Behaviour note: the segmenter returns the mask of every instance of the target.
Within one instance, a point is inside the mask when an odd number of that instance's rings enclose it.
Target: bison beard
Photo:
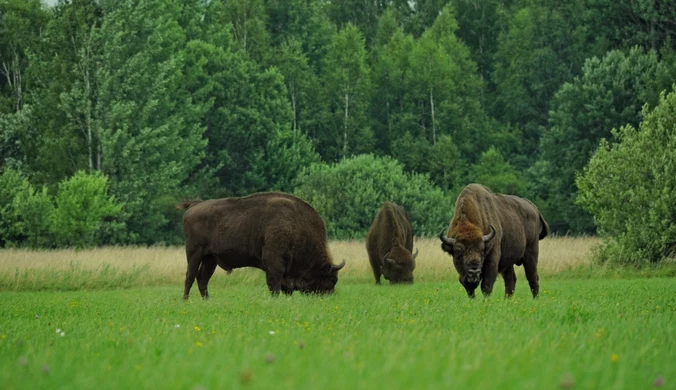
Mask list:
[[[275,296],[282,290],[286,295],[298,291],[305,293],[332,293],[338,280],[337,273],[346,264],[333,265],[328,250],[325,224],[321,217],[309,204],[294,196],[282,193],[258,193],[246,197],[184,202],[176,207],[187,210],[183,217],[183,229],[186,243],[187,269],[184,290],[184,299],[188,298],[190,290],[196,277],[199,290],[203,298],[209,298],[207,285],[218,265],[229,273],[235,268],[254,267],[265,271],[267,285]]]
[[[514,265],[523,265],[533,297],[537,297],[539,290],[539,278],[537,272],[539,241],[549,235],[549,226],[534,204],[526,199],[510,195],[494,194],[485,186],[478,184],[470,184],[463,189],[456,201],[454,216],[450,224],[447,237],[443,235],[445,229],[439,234],[442,249],[453,257],[453,263],[459,275],[459,280],[466,290],[469,297],[475,297],[475,290],[480,284],[484,296],[489,296],[492,292],[498,273],[502,274],[505,285],[505,295],[510,298],[514,293],[516,281]]]
[[[401,283],[412,283],[417,251],[412,255],[413,243],[413,230],[407,213],[403,208],[390,202],[386,201],[376,215],[368,234],[366,242],[366,247],[376,284],[380,284],[381,274],[392,284]]]

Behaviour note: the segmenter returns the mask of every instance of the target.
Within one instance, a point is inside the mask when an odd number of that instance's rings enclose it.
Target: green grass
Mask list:
[[[253,270],[250,277],[233,284],[221,276],[210,286],[212,300],[201,301],[195,285],[189,302],[181,301],[182,286],[136,287],[120,290],[2,292],[0,296],[0,387],[6,389],[69,388],[113,389],[126,388],[191,389],[283,388],[304,389],[560,389],[563,382],[573,380],[575,389],[651,389],[657,376],[664,377],[664,388],[676,388],[676,280],[665,278],[637,279],[541,279],[541,298],[532,300],[524,277],[519,279],[514,299],[504,300],[501,280],[492,298],[469,300],[456,280],[422,282],[407,286],[376,285],[364,278],[339,282],[336,295],[321,298],[301,295],[270,297],[263,283],[262,272]]]

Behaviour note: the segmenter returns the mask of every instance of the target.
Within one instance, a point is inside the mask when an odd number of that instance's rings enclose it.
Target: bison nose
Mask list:
[[[470,267],[472,268],[468,268],[467,272],[469,276],[473,277],[477,277],[480,275],[481,271],[482,270],[478,267]]]

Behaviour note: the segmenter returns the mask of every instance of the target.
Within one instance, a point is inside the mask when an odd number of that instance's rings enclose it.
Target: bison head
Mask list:
[[[453,258],[454,265],[460,277],[460,280],[463,285],[478,285],[481,278],[481,272],[486,251],[490,248],[492,240],[496,233],[496,228],[491,224],[491,233],[484,235],[475,225],[470,229],[458,229],[458,232],[452,237],[445,237],[443,233],[445,229],[440,232],[439,237],[442,242],[441,246],[444,251],[450,254]]]
[[[385,279],[389,280],[391,284],[404,283],[413,283],[413,271],[415,267],[415,258],[417,257],[418,251],[412,254],[407,249],[395,244],[388,253],[384,256],[382,268],[382,273]]]
[[[337,272],[345,266],[346,263],[344,259],[341,264],[335,265],[328,263],[324,265],[316,272],[309,273],[303,280],[297,288],[299,290],[303,293],[312,294],[330,294],[334,292],[336,283],[338,282]]]

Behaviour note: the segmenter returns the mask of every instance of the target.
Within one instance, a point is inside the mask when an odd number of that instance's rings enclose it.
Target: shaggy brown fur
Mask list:
[[[177,207],[187,209],[183,217],[183,229],[186,243],[187,267],[184,291],[184,299],[188,298],[190,290],[196,277],[201,297],[208,298],[207,285],[217,265],[229,272],[239,267],[254,267],[265,271],[267,284],[273,295],[282,291],[289,295],[295,290],[311,293],[332,293],[337,282],[337,272],[345,265],[334,266],[328,250],[325,222],[310,205],[296,197],[288,194],[271,192],[254,194],[245,197],[183,202]]]
[[[391,283],[413,283],[413,271],[415,267],[415,258],[417,254],[412,255],[413,243],[413,230],[407,213],[403,208],[390,202],[386,201],[375,217],[367,237],[366,244],[367,251],[376,282],[380,284],[381,273]]]
[[[464,188],[457,198],[454,216],[450,224],[446,238],[441,232],[442,249],[451,255],[461,283],[470,297],[474,297],[474,292],[480,281],[482,293],[486,296],[491,294],[498,273],[502,274],[505,284],[505,293],[509,298],[514,292],[516,280],[514,265],[524,265],[527,278],[534,298],[539,294],[539,278],[537,272],[539,241],[549,235],[549,226],[533,203],[526,199],[510,195],[494,194],[485,186],[478,184],[470,184]]]

